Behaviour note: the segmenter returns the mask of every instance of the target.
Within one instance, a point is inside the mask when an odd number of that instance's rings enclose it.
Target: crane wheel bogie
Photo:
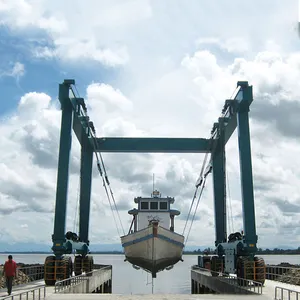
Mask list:
[[[94,265],[94,261],[92,256],[86,256],[82,258],[82,268],[84,272],[85,272],[87,276],[91,276],[92,275],[91,271],[92,272]]]
[[[53,255],[54,256],[49,256],[45,259],[44,272],[44,276],[45,284],[48,286],[53,286],[58,281],[65,280],[71,277],[72,275],[73,270],[73,266],[71,257],[63,257],[59,259],[58,259]],[[67,285],[68,283],[69,282],[64,283]]]
[[[224,262],[223,258],[221,258],[217,256],[212,256],[211,259],[211,274],[214,278],[215,277],[219,276],[220,273],[223,273],[224,265],[223,261]]]
[[[264,285],[266,275],[266,266],[263,258],[259,257],[256,257],[254,258],[255,262],[255,276],[254,281],[257,282],[262,283],[260,284]]]
[[[240,278],[237,283],[240,285],[245,285],[246,281],[241,279],[253,280],[255,285],[255,283],[260,283],[263,285],[265,281],[265,263],[263,259],[262,258],[254,257],[254,259],[246,256],[244,257],[240,256],[242,257],[238,257],[237,262],[237,277]]]
[[[75,276],[81,275],[82,273],[82,257],[81,255],[77,255],[76,257],[75,255],[74,264],[74,270]]]
[[[53,256],[50,256],[46,257],[44,265],[44,277],[45,285],[50,286],[54,286],[56,281],[55,278],[55,262],[56,258],[53,254]]]

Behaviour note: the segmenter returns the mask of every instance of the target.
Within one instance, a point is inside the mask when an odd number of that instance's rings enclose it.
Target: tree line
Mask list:
[[[284,249],[276,248],[272,249],[266,248],[267,249],[258,248],[257,253],[257,254],[266,255],[272,255],[270,254],[277,255],[292,255],[290,254],[300,255],[300,247],[296,248],[298,249]],[[215,248],[211,248],[210,247],[203,249],[204,250],[199,249],[192,251],[184,251],[184,254],[214,254],[216,253]]]
[[[271,249],[267,248],[267,249],[258,248],[257,254],[264,255],[272,255],[270,254],[279,255],[289,255],[296,254],[300,255],[300,247],[296,248],[298,249],[283,249],[277,248]],[[199,249],[191,251],[184,250],[183,253],[186,254],[210,254],[208,255],[216,254],[215,248],[211,248],[210,247],[203,249],[204,250]],[[0,252],[0,253],[5,254],[9,253],[16,254],[29,254],[27,253],[34,254],[50,254],[53,252],[39,251],[20,251],[12,252],[2,251],[4,252]],[[92,254],[124,254],[124,252],[122,251],[92,251]]]

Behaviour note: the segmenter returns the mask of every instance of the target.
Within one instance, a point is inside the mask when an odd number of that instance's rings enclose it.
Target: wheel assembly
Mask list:
[[[237,260],[237,269],[238,285],[243,286],[247,285],[247,281],[243,279],[253,280],[254,268],[254,263],[249,258],[244,256],[240,256]]]
[[[89,273],[93,270],[94,263],[93,258],[92,256],[85,256],[83,259],[82,263],[83,267],[83,271],[87,274],[86,275],[90,276],[93,274]]]
[[[252,258],[248,257],[238,257],[237,262],[237,270],[238,284],[241,285],[245,285],[246,281],[241,279],[243,279],[252,280],[256,282],[258,282],[264,284],[265,280],[265,263],[263,259],[262,258],[254,257],[254,261]]]
[[[78,256],[80,255],[76,256],[75,255],[74,264],[74,270],[75,276],[81,275],[82,273],[82,256]]]
[[[71,257],[63,257],[60,259],[55,259],[57,258],[53,255],[54,256],[49,256],[45,259],[44,268],[44,280],[46,285],[49,286],[54,286],[56,282],[57,281],[64,280],[69,278],[72,276],[73,268],[72,261]]]
[[[219,276],[219,273],[222,272],[223,272],[223,258],[221,258],[217,256],[212,256],[211,259],[211,274],[214,278],[215,277]]]
[[[57,260],[56,261],[56,281],[63,280],[70,278],[72,275],[73,268],[72,264],[72,260],[71,257],[62,257],[61,259]]]
[[[55,264],[56,258],[53,254],[53,256],[50,256],[46,257],[44,265],[44,277],[45,285],[48,286],[54,286],[56,281],[55,268]]]
[[[265,281],[265,263],[263,259],[264,258],[256,257],[254,258],[255,266],[255,276],[254,281],[261,283],[263,285]]]

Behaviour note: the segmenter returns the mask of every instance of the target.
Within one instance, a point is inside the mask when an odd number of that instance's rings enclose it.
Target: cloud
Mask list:
[[[24,76],[25,72],[25,68],[24,64],[23,64],[19,62],[15,62],[13,66],[9,69],[1,72],[0,70],[0,77],[12,77],[18,80],[20,77]]]
[[[24,65],[19,62],[16,62],[14,65],[10,74],[10,76],[17,78],[18,78],[24,75],[25,71],[25,69]]]
[[[294,37],[292,15],[295,10],[292,5],[272,1],[241,4],[235,0],[229,4],[221,1],[217,7],[210,1],[191,1],[188,6],[174,2],[126,1],[104,1],[101,5],[96,1],[72,3],[72,14],[69,10],[70,2],[50,1],[33,2],[21,1],[0,1],[0,21],[13,34],[29,41],[26,46],[34,58],[45,64],[45,72],[49,71],[45,57],[58,64],[63,74],[82,76],[82,66],[94,78],[80,87],[80,92],[86,99],[90,115],[99,136],[123,136],[208,137],[213,124],[218,119],[225,100],[231,96],[238,80],[248,80],[253,86],[255,99],[250,108],[250,119],[257,230],[261,246],[273,247],[279,244],[298,244],[297,231],[291,229],[299,203],[298,195],[299,165],[296,159],[300,149],[297,140],[299,101],[299,71],[298,36]],[[10,115],[2,116],[0,143],[0,200],[1,224],[12,224],[11,216],[21,218],[20,223],[3,232],[3,239],[33,239],[40,234],[31,220],[44,220],[43,240],[49,242],[53,229],[53,215],[55,200],[60,121],[60,112],[55,104],[59,102],[48,92],[37,92],[32,83],[20,99],[17,107]],[[126,211],[134,206],[133,197],[140,195],[150,195],[152,187],[152,174],[155,173],[156,185],[163,194],[176,197],[175,207],[181,210],[181,215],[176,221],[177,232],[182,232],[204,155],[160,154],[112,154],[104,153],[103,157],[123,223],[128,226],[130,219]],[[112,213],[94,164],[93,173],[90,234],[93,241],[120,242],[113,222]],[[236,132],[227,145],[227,161],[231,201],[228,205],[228,232],[242,229],[242,211],[237,136]],[[214,216],[213,183],[209,178],[189,239],[191,245],[213,245],[215,223]],[[80,148],[73,134],[68,195],[67,228],[73,229],[77,211],[80,158]],[[26,77],[25,68],[18,57],[15,64],[10,66],[5,76]],[[25,236],[24,231],[19,232],[21,224],[28,224],[22,229],[31,234]]]
[[[88,6],[84,5],[80,2],[72,3],[72,13],[65,13],[69,8],[69,4],[63,3],[57,1],[51,2],[43,0],[39,2],[34,2],[23,0],[17,1],[2,1],[0,8],[1,23],[18,32],[21,31],[33,36],[45,34],[50,46],[34,46],[31,51],[35,57],[42,58],[57,58],[70,63],[76,61],[96,61],[102,64],[113,67],[123,65],[127,63],[129,59],[127,47],[121,42],[114,42],[107,44],[113,34],[124,30],[130,28],[140,21],[151,18],[152,10],[150,5],[147,0],[138,1],[134,0],[109,2],[111,1],[106,1],[100,5],[97,1],[92,0]]]
[[[244,38],[240,37],[235,37],[227,39],[223,40],[223,41],[217,38],[201,38],[196,42],[199,47],[202,48],[206,48],[207,46],[208,45],[213,46],[217,46],[217,47],[226,51],[230,53],[234,53],[243,54],[248,51],[252,49],[250,49],[249,41]]]
[[[89,104],[92,108],[100,104],[98,103],[104,104],[105,107],[108,113],[114,112],[112,110],[130,111],[132,108],[132,102],[123,95],[119,90],[115,90],[112,86],[105,84],[94,83],[89,85],[87,89],[87,96],[89,100]]]
[[[15,149],[1,152],[2,157],[1,174],[6,174],[1,179],[2,201],[13,200],[16,205],[16,210],[27,212],[33,211],[52,215],[54,208],[57,162],[59,139],[60,113],[51,101],[50,97],[44,93],[30,92],[21,97],[17,111],[2,122],[2,128],[5,135],[1,137],[3,149]],[[201,155],[135,154],[102,154],[123,223],[128,224],[130,217],[126,212],[134,206],[133,197],[140,195],[150,195],[152,186],[152,174],[156,173],[156,185],[164,195],[175,196],[176,206],[181,212],[181,216],[177,218],[176,227],[180,233],[184,226],[194,192],[194,186],[202,164]],[[258,88],[255,92],[256,107],[250,115],[252,133],[254,180],[256,198],[258,231],[263,235],[275,222],[265,220],[265,205],[272,199],[276,199],[277,208],[284,209],[284,200],[280,200],[282,195],[291,185],[289,174],[282,176],[283,172],[291,173],[298,168],[297,164],[285,160],[285,166],[275,165],[275,158],[281,157],[291,141],[286,133],[283,139],[278,141],[277,148],[272,147],[272,140],[278,138],[278,133],[272,131],[266,138],[262,139],[273,125],[271,117],[262,118],[262,110],[272,109],[274,105],[271,100],[278,92],[275,81],[270,81],[270,87],[266,88],[257,81]],[[202,100],[209,96],[212,102],[194,101],[185,101],[186,116],[177,110],[177,117],[168,119],[166,132],[177,136],[177,121],[181,122],[184,131],[191,127],[188,115],[193,115],[194,106],[203,107],[207,106],[211,113],[203,119],[208,129],[225,101],[220,96],[229,90],[227,82],[235,82],[236,75],[256,63],[256,69],[264,68],[267,74],[273,67],[275,54],[260,54],[252,61],[244,61],[242,65],[234,62],[224,67],[220,66],[215,56],[207,50],[184,56],[175,76],[169,74],[161,81],[169,84],[183,78],[190,78],[178,90],[185,90],[186,85],[192,87],[192,92],[196,94],[201,86],[195,78],[200,78],[208,84],[202,92]],[[120,90],[108,85],[94,82],[86,88],[86,97],[92,119],[98,126],[97,115],[105,110],[105,117],[99,130],[101,136],[150,136],[146,126],[140,126],[133,116],[137,114],[135,110],[138,106],[136,94],[126,97]],[[238,168],[236,134],[228,144],[227,151],[228,168],[230,172],[231,206],[228,202],[229,230],[240,230],[242,226],[242,204],[240,198]],[[214,233],[214,206],[211,179],[200,203],[189,242],[207,244],[212,243],[211,237]],[[68,228],[73,227],[78,191],[80,151],[78,145],[74,141],[71,156],[71,167],[69,191],[70,211],[67,218]],[[112,221],[112,213],[100,180],[96,176],[97,172],[94,168],[94,178],[92,195],[91,224],[97,224],[96,211],[102,211],[101,222]],[[154,82],[153,89],[158,96],[161,90],[161,98],[156,98],[157,103],[162,102],[172,90],[168,91],[165,86]],[[199,240],[195,233],[201,224],[205,224],[203,229],[206,233]],[[286,211],[288,217],[291,209],[297,205],[298,198],[291,198],[289,204],[291,208]],[[285,227],[275,213],[278,232],[283,232]],[[222,78],[226,78],[219,90],[215,92],[213,82],[219,82]],[[111,241],[118,241],[118,236],[113,226]],[[11,207],[3,205],[2,213],[12,213]],[[91,237],[105,234],[91,228]],[[161,106],[161,117],[168,111],[167,106]],[[246,72],[253,81],[257,72]],[[269,94],[261,107],[262,95]],[[150,129],[152,117],[145,121]],[[288,186],[283,190],[277,189],[284,184]],[[300,148],[294,145],[294,153]],[[17,168],[22,162],[22,169]],[[265,65],[265,61],[272,62]],[[197,132],[194,127],[192,132]]]
[[[55,47],[51,48],[47,47],[39,47],[33,50],[34,54],[37,58],[61,58],[70,63],[78,62],[91,61],[96,61],[105,65],[112,67],[122,65],[128,62],[129,58],[126,47],[123,46],[116,49],[112,49],[102,48],[96,45],[96,42],[92,40],[85,40],[79,41],[75,39],[68,40],[63,39],[55,41]]]

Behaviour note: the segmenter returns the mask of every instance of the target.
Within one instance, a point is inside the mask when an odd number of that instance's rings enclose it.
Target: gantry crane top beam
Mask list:
[[[73,126],[74,131],[81,145],[90,143],[95,151],[100,152],[110,152],[114,153],[121,152],[150,153],[208,153],[212,151],[212,139],[198,138],[170,138],[144,137],[140,138],[124,137],[107,137],[97,138],[97,142],[95,143],[90,131],[90,125],[93,125],[86,113],[86,106],[83,98],[76,97],[72,87],[75,83],[75,80],[64,80],[63,85],[68,85],[70,89],[69,100],[72,105],[74,111]],[[253,100],[252,95],[252,86],[248,86],[248,82],[243,81],[239,81],[235,92],[232,99],[226,100],[222,113],[222,117],[214,125],[212,132],[219,130],[219,122],[223,120],[225,140],[225,145],[237,126],[237,112],[244,108],[248,109]]]

